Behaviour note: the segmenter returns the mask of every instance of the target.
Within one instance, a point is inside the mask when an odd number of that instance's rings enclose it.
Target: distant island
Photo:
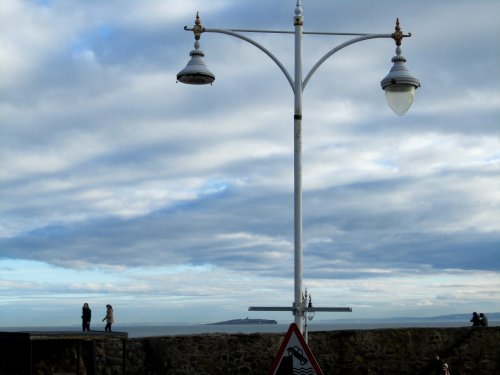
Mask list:
[[[277,324],[277,320],[261,319],[249,319],[248,317],[244,319],[236,319],[213,323],[207,324],[210,325],[242,325],[263,324]]]

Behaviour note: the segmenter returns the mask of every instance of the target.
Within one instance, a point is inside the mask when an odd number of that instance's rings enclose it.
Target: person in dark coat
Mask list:
[[[475,327],[480,326],[480,320],[479,316],[477,312],[473,312],[472,319],[469,321],[473,323],[472,326]]]
[[[81,315],[82,321],[82,329],[85,333],[85,331],[90,331],[91,314],[91,310],[89,307],[88,303],[84,303],[82,310],[82,317]]]

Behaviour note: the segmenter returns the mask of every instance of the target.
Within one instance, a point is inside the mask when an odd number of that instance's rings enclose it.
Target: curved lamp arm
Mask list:
[[[366,34],[352,39],[341,44],[331,50],[322,57],[311,69],[304,80],[303,79],[302,90],[304,90],[308,82],[319,67],[329,58],[334,54],[344,48],[350,45],[366,40],[380,38],[393,38],[393,34]],[[407,34],[403,37],[410,37],[412,34]]]
[[[272,59],[278,66],[285,76],[289,83],[293,91],[295,92],[294,83],[292,78],[290,74],[284,66],[275,55],[270,52],[270,51],[260,44],[252,39],[247,37],[246,36],[230,30],[224,29],[203,28],[203,32],[208,32],[219,33],[229,35],[243,40],[253,45],[262,51]],[[184,29],[188,31],[192,31],[194,30],[186,27]]]

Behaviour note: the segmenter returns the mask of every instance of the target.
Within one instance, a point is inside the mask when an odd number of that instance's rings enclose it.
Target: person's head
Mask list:
[[[473,315],[476,316],[479,314],[477,312],[473,312]]]
[[[484,314],[482,313],[479,314],[480,317],[484,317]]]
[[[112,307],[110,304],[109,304],[107,304],[106,307],[108,310],[113,308]]]
[[[88,303],[84,303],[83,307],[85,308],[89,308],[89,307]]]

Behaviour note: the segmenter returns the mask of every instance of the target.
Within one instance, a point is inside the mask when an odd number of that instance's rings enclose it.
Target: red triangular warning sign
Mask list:
[[[292,323],[282,343],[274,362],[268,375],[289,375],[293,374],[314,375],[324,375],[304,339],[298,327],[295,323]]]

